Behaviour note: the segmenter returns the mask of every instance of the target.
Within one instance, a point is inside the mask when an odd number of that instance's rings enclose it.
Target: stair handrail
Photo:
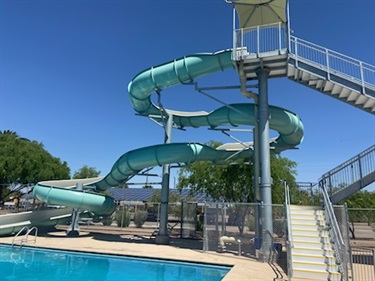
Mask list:
[[[287,256],[287,263],[288,279],[289,281],[292,275],[293,275],[292,262],[292,248],[294,247],[292,229],[291,223],[290,204],[290,195],[289,186],[286,181],[284,181],[284,185],[285,205],[285,218],[287,223],[286,230],[286,236]]]
[[[290,47],[289,54],[298,61],[300,60],[307,61],[311,64],[317,65],[321,68],[326,70],[328,75],[328,81],[331,74],[336,75],[354,82],[362,87],[362,91],[365,95],[375,97],[366,92],[366,88],[373,90],[375,89],[375,66],[332,50],[299,38],[290,34]]]
[[[18,240],[17,241],[17,237],[21,234],[26,230],[26,234],[19,240],[20,244],[20,247],[22,247],[24,242],[32,242],[36,243],[38,232],[38,228],[35,226],[31,228],[27,227],[29,226],[25,226],[21,228],[13,238],[12,241],[12,248]],[[29,237],[30,233],[34,230],[35,231],[34,238],[33,240],[29,241]]]
[[[368,148],[357,155],[353,157],[322,175],[318,182],[320,182],[328,185],[330,197],[344,189],[348,186],[360,180],[375,171],[375,145],[373,145]]]
[[[291,224],[290,207],[290,195],[289,186],[286,181],[284,181],[284,185],[285,201],[285,205],[287,225],[287,236],[288,242],[289,242],[291,247],[293,248],[293,237]]]
[[[344,281],[348,280],[347,278],[348,274],[347,269],[346,250],[346,246],[343,239],[336,217],[334,213],[334,210],[327,191],[323,182],[321,185],[321,191],[323,195],[323,203],[329,226],[329,230],[332,241],[333,239],[333,244],[336,257],[336,261],[339,267],[342,277],[341,279]]]

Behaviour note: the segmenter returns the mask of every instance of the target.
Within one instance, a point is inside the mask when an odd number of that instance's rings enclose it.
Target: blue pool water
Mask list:
[[[64,251],[49,250],[23,247],[23,248],[0,245],[0,280],[55,281],[65,280],[74,281],[121,281],[184,281],[182,280],[217,281],[222,280],[230,269],[230,267],[197,264],[159,260],[126,257],[107,255],[102,255]]]

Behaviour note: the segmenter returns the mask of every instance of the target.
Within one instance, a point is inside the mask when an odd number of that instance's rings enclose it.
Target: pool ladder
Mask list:
[[[35,243],[37,238],[38,232],[38,228],[36,227],[35,226],[29,229],[29,227],[28,226],[24,226],[14,237],[12,241],[12,248],[18,241],[21,248],[25,242],[31,242]],[[33,230],[35,231],[34,238],[29,240],[29,236],[30,234]],[[26,232],[26,234],[21,237],[19,237],[25,230]]]

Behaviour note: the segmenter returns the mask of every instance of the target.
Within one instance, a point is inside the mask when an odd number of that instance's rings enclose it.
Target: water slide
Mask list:
[[[94,193],[75,190],[77,183],[83,184],[84,188],[94,188],[101,191],[125,181],[135,174],[146,168],[175,163],[189,164],[198,161],[210,161],[214,163],[231,157],[231,160],[247,158],[252,156],[253,150],[229,144],[220,146],[216,149],[200,143],[172,143],[149,146],[130,151],[124,154],[116,161],[111,170],[105,177],[79,180],[48,181],[38,183],[33,190],[34,196],[43,202],[91,211],[98,214],[111,214],[114,209],[114,204],[111,198]],[[197,78],[233,67],[230,49],[211,54],[196,54],[188,56],[160,65],[147,69],[135,76],[128,86],[129,98],[136,112],[140,115],[151,116],[156,120],[160,115],[160,108],[151,102],[151,94],[156,91],[160,91],[170,86],[191,82]],[[201,111],[193,112],[176,111],[167,109],[168,113],[173,115],[173,122],[180,127],[204,127],[213,128],[223,125],[237,126],[242,125],[254,125],[254,114],[255,104],[241,103],[222,107],[210,112]],[[277,153],[294,148],[302,142],[304,130],[301,120],[295,113],[279,107],[270,106],[270,128],[278,132],[279,136],[270,142],[271,150]]]

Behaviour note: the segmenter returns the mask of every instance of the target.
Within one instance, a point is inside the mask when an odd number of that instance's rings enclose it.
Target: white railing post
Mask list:
[[[279,46],[279,51],[281,52],[282,47],[281,43],[282,45],[281,40],[281,36],[282,38],[281,33],[281,22],[278,23],[278,27],[279,33],[278,31]]]
[[[298,69],[298,41],[297,43],[298,38],[296,37],[294,37],[294,46],[295,54],[296,66]]]
[[[327,71],[327,79],[330,80],[330,70],[329,55],[329,50],[327,49],[325,49],[326,53],[325,51],[326,55],[326,59]]]
[[[363,63],[361,60],[359,63],[360,70],[360,74],[361,84],[363,94],[366,94],[365,83],[363,69]]]
[[[260,52],[260,28],[261,27],[257,26],[257,40],[256,38],[257,44],[257,54],[261,53]]]
[[[241,46],[241,60],[244,55],[244,49],[243,51],[244,45],[244,28],[241,28],[241,41],[240,46],[241,44],[240,48]]]

